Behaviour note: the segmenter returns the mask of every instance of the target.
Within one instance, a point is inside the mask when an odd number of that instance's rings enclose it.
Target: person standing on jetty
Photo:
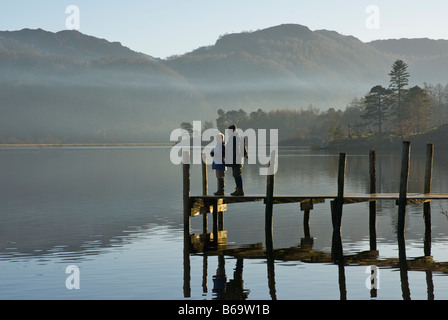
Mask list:
[[[220,196],[224,196],[225,178],[225,173],[226,169],[225,162],[225,143],[224,134],[218,133],[216,137],[216,144],[215,148],[211,151],[211,155],[213,158],[212,169],[216,171],[218,190],[213,195]]]
[[[231,167],[236,186],[236,190],[230,195],[234,196],[244,196],[243,181],[242,177],[243,159],[245,157],[247,157],[247,150],[242,137],[238,133],[236,125],[230,125],[226,131],[226,133],[229,137],[227,142],[226,147],[225,165]]]

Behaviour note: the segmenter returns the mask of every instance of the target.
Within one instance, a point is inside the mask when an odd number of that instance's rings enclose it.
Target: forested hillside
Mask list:
[[[429,137],[442,143],[443,146],[447,145],[446,136],[448,121],[448,83],[444,85],[439,83],[435,85],[426,83],[422,86],[409,86],[409,79],[411,75],[408,71],[408,65],[403,60],[395,60],[388,75],[390,79],[388,83],[373,86],[368,93],[363,96],[353,98],[350,103],[340,110],[330,109],[323,111],[310,105],[308,108],[293,110],[288,109],[268,110],[259,109],[249,113],[242,109],[225,111],[219,108],[216,122],[217,128],[223,132],[229,125],[234,124],[243,129],[247,128],[262,129],[278,129],[280,143],[290,145],[306,145],[332,147],[340,146],[361,148],[378,147],[386,147],[391,143],[405,139],[421,141],[421,137]]]
[[[211,114],[202,96],[177,73],[148,56],[135,52],[118,44],[83,35],[76,31],[66,31],[58,33],[52,33],[41,30],[25,30],[17,32],[1,32],[0,38],[0,143],[54,143],[119,142],[152,142],[167,141],[168,132],[184,119],[184,114]]]
[[[370,83],[382,80],[390,62],[377,50],[353,37],[347,37],[331,31],[311,31],[307,27],[298,25],[283,25],[253,32],[224,35],[212,46],[199,49],[187,54],[169,59],[165,64],[182,75],[203,94],[209,104],[216,108],[230,106],[235,108],[254,109],[260,108],[269,109],[295,108],[305,107],[311,104],[327,109],[331,107],[338,108],[344,105],[354,96],[364,92]]]
[[[222,35],[215,44],[163,60],[154,58],[148,53],[138,53],[117,43],[89,36],[76,31],[47,32],[41,29],[0,32],[0,143],[43,142],[77,143],[94,142],[168,142],[171,131],[184,122],[189,123],[195,120],[212,121],[214,126],[233,121],[252,128],[281,128],[281,138],[302,143],[320,143],[382,131],[393,132],[399,127],[401,136],[423,131],[447,121],[446,105],[447,101],[446,87],[448,70],[447,40],[415,39],[384,40],[365,43],[353,37],[326,30],[311,31],[306,26],[287,24],[256,31]],[[374,107],[365,102],[367,96],[375,96],[374,87],[379,86],[389,90],[390,81],[388,73],[397,58],[405,61],[410,75],[406,89],[414,93],[413,104],[406,100],[406,106],[422,111],[417,105],[425,105],[430,112],[423,117],[414,112],[415,119],[403,118],[397,123],[392,115],[384,119],[380,130],[368,113]],[[424,124],[417,124],[416,119],[424,120]]]

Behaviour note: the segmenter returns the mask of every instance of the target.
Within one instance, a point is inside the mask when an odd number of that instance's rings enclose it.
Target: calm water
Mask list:
[[[190,269],[184,269],[181,167],[172,165],[169,157],[170,149],[165,147],[69,148],[46,148],[0,149],[0,299],[207,299],[220,298],[219,279],[224,279],[228,288],[234,286],[249,299],[341,299],[341,276],[347,299],[371,299],[371,291],[366,285],[370,270],[364,265],[352,265],[341,268],[335,264],[277,260],[270,266],[264,258],[238,260],[231,256],[192,254],[189,260]],[[336,192],[338,155],[293,148],[280,149],[275,191],[279,194],[319,194]],[[264,246],[264,207],[261,202],[228,206],[224,221],[229,247],[245,247],[259,243]],[[369,250],[368,221],[368,203],[344,205],[342,236],[344,255],[352,255]],[[303,214],[298,204],[283,204],[274,206],[274,249],[299,247],[304,237]],[[393,202],[378,202],[377,229],[377,247],[380,259],[398,259],[398,248],[396,236],[397,208]],[[406,271],[406,279],[411,299],[448,299],[448,278],[444,272]],[[309,220],[313,251],[331,253],[332,229],[328,201],[314,206]],[[431,253],[435,262],[448,262],[448,220],[441,210],[448,210],[448,202],[432,202],[432,240]],[[422,205],[408,206],[406,224],[406,256],[409,261],[423,256],[424,222],[422,216]],[[379,285],[376,300],[403,299],[403,272],[398,268],[381,266],[378,272]],[[347,193],[368,191],[368,154],[349,155],[345,189]],[[382,192],[398,192],[401,156],[378,156],[378,189]],[[433,192],[448,192],[448,161],[435,150]],[[266,179],[258,175],[258,167],[248,165],[243,169],[246,193],[265,193]],[[409,192],[422,192],[425,157],[414,155],[411,160]],[[65,270],[70,264],[79,267],[79,289],[67,290],[66,281],[71,274]],[[192,194],[201,193],[200,167],[192,167]],[[193,217],[192,232],[197,234],[202,232],[202,217]],[[215,191],[214,173],[209,170],[210,192]],[[228,191],[233,191],[233,182],[229,174],[226,179]]]

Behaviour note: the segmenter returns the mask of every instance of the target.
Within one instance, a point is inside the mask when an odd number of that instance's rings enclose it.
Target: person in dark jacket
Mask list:
[[[212,169],[216,171],[218,190],[214,193],[216,196],[220,196],[224,195],[225,181],[225,173],[226,169],[225,162],[225,149],[224,134],[220,133],[216,137],[217,143],[215,147],[211,152],[211,156],[213,157]]]
[[[236,186],[236,190],[230,195],[235,196],[244,196],[243,181],[242,176],[242,172],[244,157],[247,157],[247,152],[246,147],[243,139],[239,134],[237,130],[236,125],[232,125],[227,128],[231,131],[228,139],[226,147],[228,151],[226,155],[226,166],[230,166],[232,168],[232,172],[235,182]]]

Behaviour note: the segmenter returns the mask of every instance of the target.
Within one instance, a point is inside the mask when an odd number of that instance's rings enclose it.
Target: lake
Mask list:
[[[380,265],[376,270],[377,291],[374,296],[368,282],[373,267],[363,264],[339,265],[335,263],[277,259],[270,262],[264,257],[244,259],[230,255],[190,254],[186,268],[184,253],[182,193],[182,167],[170,163],[170,147],[86,147],[0,148],[0,299],[138,299],[161,300],[209,300],[237,296],[252,300],[338,300],[342,297],[353,300],[448,299],[448,274],[437,270],[402,270],[395,266]],[[301,148],[281,147],[279,153],[275,194],[335,194],[337,189],[338,154]],[[323,256],[332,252],[332,233],[330,203],[315,204],[310,216],[310,234],[307,238],[303,225],[303,214],[298,203],[274,205],[273,232],[274,249],[298,248],[306,242],[309,248]],[[229,204],[224,216],[224,228],[227,232],[227,247],[233,249],[265,246],[264,216],[265,208],[262,202]],[[369,207],[368,202],[344,205],[342,224],[343,255],[352,256],[369,250]],[[378,260],[398,259],[399,254],[396,232],[398,207],[391,201],[379,201],[377,205],[377,240]],[[432,216],[431,253],[433,262],[448,262],[448,218],[443,214],[448,208],[447,201],[432,201]],[[406,207],[406,256],[409,262],[424,256],[424,225],[422,203]],[[367,192],[369,187],[368,154],[347,154],[345,193]],[[398,192],[401,155],[378,155],[377,160],[378,192]],[[438,193],[448,193],[448,157],[439,153],[436,145],[432,191]],[[243,173],[246,194],[259,194],[266,192],[266,176],[259,176],[257,165],[245,165]],[[408,192],[423,192],[425,155],[412,155]],[[201,167],[193,164],[191,174],[192,194],[201,194]],[[192,233],[202,233],[202,217],[192,217]],[[209,165],[209,191],[214,193],[216,186],[214,172]],[[234,190],[234,184],[230,171],[226,177],[226,193]]]

